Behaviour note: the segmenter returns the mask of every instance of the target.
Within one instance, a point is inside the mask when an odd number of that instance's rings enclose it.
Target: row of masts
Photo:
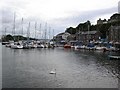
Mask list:
[[[44,39],[46,42],[46,39],[52,39],[53,36],[54,38],[54,29],[51,29],[50,25],[47,32],[47,26],[48,28],[47,23],[45,23],[45,27],[43,31],[42,32],[41,26],[41,22],[39,25],[39,31],[37,31],[37,27],[38,23],[36,22],[35,21],[34,33],[34,37],[33,35],[32,38],[37,39]],[[12,32],[12,36],[15,36],[16,35],[15,31],[16,33],[16,13],[14,13],[13,27]],[[27,34],[26,32],[27,35],[25,36],[29,39],[31,36],[30,36],[31,22],[29,22],[28,25],[27,30]],[[24,34],[24,20],[22,17],[21,24],[21,33],[20,31],[22,37]],[[7,29],[7,27],[5,27],[5,31],[4,35],[6,35]],[[52,30],[52,35],[51,33]],[[15,42],[15,37],[14,40]],[[20,34],[19,33],[19,35],[20,35]]]

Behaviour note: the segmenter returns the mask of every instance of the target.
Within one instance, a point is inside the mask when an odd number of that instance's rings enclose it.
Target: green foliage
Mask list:
[[[27,40],[27,38],[19,35],[17,36],[13,36],[14,40],[16,41],[23,40]]]
[[[76,28],[70,27],[71,28],[67,28],[65,32],[67,32],[71,34],[75,34],[76,32]]]
[[[98,31],[98,26],[96,25],[91,25],[90,27],[90,31]]]
[[[7,41],[7,42],[11,40],[17,41],[22,40],[27,40],[27,38],[19,35],[18,36],[6,35],[7,36],[2,36],[2,40],[3,42]]]
[[[65,32],[67,32],[71,34],[74,34],[80,31],[89,31],[87,30],[92,31],[97,31],[101,32],[101,38],[106,38],[107,33],[109,32],[109,28],[112,26],[120,26],[120,19],[116,20],[118,19],[116,19],[112,21],[108,21],[108,23],[102,24],[91,25],[90,21],[84,22],[86,23],[81,23],[75,28],[71,27],[67,28]],[[114,14],[110,17],[114,19],[113,17],[117,15],[118,16],[120,17],[120,15],[118,14]]]
[[[67,28],[65,32],[67,32],[71,34],[74,34],[80,31],[88,31],[88,27],[89,25],[89,30],[91,25],[90,21],[88,21],[84,23],[80,23],[76,28],[71,27]]]
[[[11,40],[13,40],[13,37],[10,35],[6,35],[8,36],[3,36],[2,39],[3,42]]]
[[[105,24],[95,25],[96,29],[97,30],[101,32],[102,34],[102,38],[106,38],[106,35],[108,31],[109,33],[109,28],[112,26],[120,26],[120,21],[116,21],[114,22],[107,23]]]
[[[77,32],[82,31],[88,31],[88,26],[90,31],[91,22],[90,24],[90,21],[88,21],[84,23],[80,23],[76,28]]]

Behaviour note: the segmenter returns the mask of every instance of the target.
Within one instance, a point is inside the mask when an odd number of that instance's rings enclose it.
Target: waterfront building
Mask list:
[[[58,43],[63,40],[62,37],[62,35],[65,33],[61,33],[57,34],[54,38],[54,40]]]
[[[67,39],[69,41],[75,41],[76,39],[76,35],[74,34],[72,34],[68,36]]]
[[[99,38],[101,35],[102,34],[98,31],[86,31],[84,32],[79,32],[76,36],[76,40],[77,38],[79,42],[80,41],[84,43],[85,44],[86,44],[90,41],[95,41],[99,40]]]
[[[81,41],[81,35],[82,31],[80,31],[76,33],[76,39],[77,41]]]
[[[68,41],[68,36],[72,35],[66,32],[62,32],[64,33],[60,33],[54,37],[55,40],[57,44],[59,44],[64,43]]]
[[[77,41],[76,40],[76,34],[72,34],[68,36],[67,39],[69,43],[69,44],[74,46],[75,45]]]
[[[98,21],[97,19],[97,24],[106,24],[107,22],[107,20],[106,19],[102,20],[100,17]]]
[[[64,32],[62,35],[62,39],[66,40],[67,41],[68,40],[68,36],[72,35],[71,34],[67,32]]]
[[[109,29],[108,38],[109,42],[119,42],[120,44],[120,26],[111,26]]]
[[[120,21],[120,13],[115,13],[117,14],[113,14],[108,21],[109,22],[111,23],[112,22]]]

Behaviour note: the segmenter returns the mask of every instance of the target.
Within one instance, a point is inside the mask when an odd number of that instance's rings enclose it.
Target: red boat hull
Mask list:
[[[71,46],[69,45],[64,45],[64,48],[71,48]]]

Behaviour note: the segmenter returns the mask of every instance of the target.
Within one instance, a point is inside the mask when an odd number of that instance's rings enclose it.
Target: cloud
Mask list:
[[[13,21],[13,19],[14,15],[13,17],[14,14],[12,10],[7,8],[5,9],[3,9],[2,12],[2,22],[3,24],[8,23],[14,22]]]
[[[24,29],[26,33],[26,31],[28,26],[28,22],[31,22],[31,33],[34,33],[34,23],[37,22],[38,22],[38,29],[41,22],[42,26],[42,30],[44,30],[45,26],[45,23],[48,22],[48,27],[51,26],[53,30],[54,28],[55,30],[55,34],[65,31],[65,29],[71,26],[76,27],[79,23],[84,22],[85,22],[88,20],[89,20],[93,23],[95,23],[97,19],[102,18],[107,18],[114,13],[118,12],[117,11],[117,4],[118,0],[110,0],[107,4],[102,2],[104,2],[104,0],[91,0],[90,2],[87,0],[80,0],[76,1],[72,0],[35,0],[4,0],[2,4],[2,9],[0,6],[0,17],[2,17],[1,20],[2,21],[3,29],[7,26],[9,28],[9,32],[12,32],[14,12],[16,12],[16,26],[17,32],[15,33],[19,33],[21,29],[21,19],[23,16],[24,20]],[[0,28],[1,31],[2,29],[2,28]]]
[[[65,31],[65,29],[72,26],[72,27],[76,27],[79,23],[83,23],[87,21],[88,20],[90,20],[92,24],[96,23],[97,20],[103,16],[107,15],[107,17],[105,17],[106,19],[111,17],[108,17],[109,14],[110,16],[115,13],[117,12],[117,7],[113,7],[111,8],[103,9],[90,11],[78,12],[73,12],[69,13],[72,15],[66,18],[61,18],[55,19],[50,21],[55,27],[58,31],[58,32],[63,31]]]
[[[63,18],[56,19],[53,21],[58,21],[66,23],[72,23],[70,24],[75,23],[80,22],[78,23],[83,22],[84,22],[88,20],[93,20],[97,17],[101,18],[99,17],[107,14],[111,14],[112,16],[113,13],[117,13],[117,7],[112,7],[114,8],[103,9],[91,11],[77,12],[71,12],[72,16],[71,14],[71,17]]]

